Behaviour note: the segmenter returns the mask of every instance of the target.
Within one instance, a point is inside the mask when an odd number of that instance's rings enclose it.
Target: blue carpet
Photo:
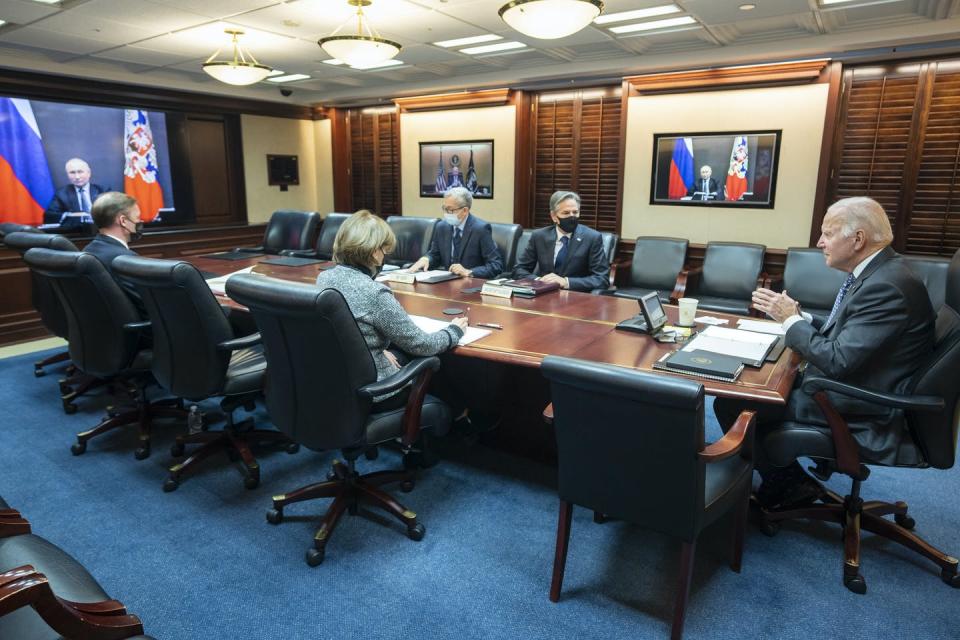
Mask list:
[[[271,496],[323,478],[334,454],[267,452],[260,455],[263,482],[250,492],[225,457],[212,457],[201,472],[187,477],[178,491],[166,495],[161,489],[171,441],[181,427],[156,425],[153,456],[141,463],[133,459],[134,434],[122,431],[91,441],[86,455],[74,458],[68,450],[75,433],[96,423],[109,399],[101,395],[83,401],[77,415],[64,416],[57,398],[57,370],[38,380],[31,373],[36,354],[0,361],[0,494],[31,521],[35,531],[71,553],[90,569],[108,592],[141,618],[147,632],[161,639],[312,638],[668,638],[679,546],[667,538],[624,523],[593,524],[590,511],[576,508],[563,595],[557,605],[547,599],[553,555],[557,505],[554,469],[480,446],[469,447],[451,437],[441,444],[445,460],[422,474],[413,493],[396,495],[420,515],[428,531],[422,543],[409,541],[398,524],[368,511],[340,521],[321,567],[311,569],[302,560],[327,501],[293,505],[279,527],[264,522]],[[854,596],[841,585],[842,554],[837,527],[816,523],[789,524],[773,539],[749,528],[742,575],[726,567],[730,523],[723,519],[701,536],[685,631],[688,638],[956,638],[960,593],[942,584],[934,566],[895,545],[865,534],[861,563],[870,589],[866,596]],[[876,470],[864,487],[867,498],[908,500],[920,534],[957,555],[960,551],[959,471]],[[375,462],[360,461],[363,471],[398,466],[398,453],[384,450]]]

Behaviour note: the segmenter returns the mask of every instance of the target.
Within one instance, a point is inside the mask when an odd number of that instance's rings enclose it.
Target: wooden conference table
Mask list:
[[[500,324],[503,328],[469,345],[455,348],[455,355],[535,369],[546,355],[564,356],[651,371],[653,363],[666,353],[675,350],[679,345],[658,343],[646,335],[616,330],[617,323],[638,313],[638,304],[634,300],[566,291],[553,292],[532,299],[518,298],[505,299],[483,296],[478,292],[466,293],[462,290],[482,286],[483,280],[465,278],[433,284],[390,284],[402,306],[411,314],[444,319],[443,309],[454,307],[464,309],[472,326],[478,322]],[[737,382],[731,383],[694,378],[703,383],[708,394],[775,404],[785,404],[797,372],[797,358],[786,348],[778,361],[759,368],[746,367]],[[203,271],[223,275],[255,265],[254,272],[285,280],[313,284],[319,272],[333,263],[318,263],[297,267],[257,264],[273,256],[258,256],[242,260],[225,260],[195,256],[188,260]],[[671,322],[676,321],[678,309],[668,304],[665,308]],[[730,326],[735,326],[737,316],[709,312],[714,317],[731,318]],[[225,298],[220,302],[233,307],[241,306]]]

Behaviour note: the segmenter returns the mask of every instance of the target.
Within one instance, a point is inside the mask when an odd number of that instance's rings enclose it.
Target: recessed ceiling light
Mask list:
[[[44,4],[59,4],[61,0],[33,0],[36,2]]]
[[[823,5],[828,5],[844,3],[851,2],[855,1],[853,0],[820,0],[820,4]]]
[[[604,24],[629,20],[640,19],[680,12],[683,9],[673,4],[656,7],[608,14],[602,14],[593,20],[594,24]]]
[[[745,4],[741,4],[738,8],[743,11],[747,11],[752,10],[756,8],[756,5],[751,3],[746,3]]]
[[[395,59],[390,59],[382,61],[358,65],[350,65],[351,69],[364,70],[368,70],[403,65],[403,61]]]
[[[305,74],[290,74],[288,75],[272,77],[268,78],[268,81],[278,83],[283,83],[306,79],[310,78],[310,76]]]
[[[322,63],[330,65],[337,66],[345,64],[344,62],[340,60],[335,58],[330,58],[332,59],[323,60]]]
[[[609,31],[619,34],[660,29],[691,24],[695,24],[696,20],[690,16],[684,16],[680,17],[627,25],[623,25],[609,28]]]
[[[486,34],[477,36],[448,40],[433,43],[434,45],[447,48],[493,41],[502,39],[502,36],[491,34]]]
[[[505,42],[462,49],[459,52],[471,55],[485,53],[523,48],[527,46],[525,43],[514,41],[507,41]]]
[[[3,26],[1,25],[6,24],[6,21],[1,19],[0,20],[0,26]]]

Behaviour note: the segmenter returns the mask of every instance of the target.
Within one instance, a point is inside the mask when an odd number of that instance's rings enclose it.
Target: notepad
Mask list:
[[[253,273],[254,266],[251,266],[222,276],[211,278],[206,280],[207,285],[208,285],[213,293],[219,295],[226,295],[225,288],[227,280],[231,277],[235,275],[247,273]]]
[[[734,357],[751,366],[760,367],[773,346],[778,341],[778,336],[774,335],[726,328],[715,326],[709,326],[690,341],[682,350],[688,352],[697,350],[730,356]]]
[[[776,322],[741,319],[737,321],[738,328],[742,330],[777,335],[784,335],[785,333],[781,324]]]
[[[443,329],[451,324],[449,321],[440,320],[416,315],[410,315],[411,320],[422,330],[428,333],[433,333]],[[472,327],[467,327],[463,335],[458,342],[458,346],[464,346],[476,341],[490,334],[491,330]]]

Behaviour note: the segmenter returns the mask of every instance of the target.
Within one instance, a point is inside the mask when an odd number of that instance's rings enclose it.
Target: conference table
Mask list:
[[[637,314],[639,310],[636,300],[561,290],[532,298],[499,298],[481,295],[477,289],[485,282],[479,279],[462,278],[433,284],[422,283],[412,284],[388,283],[403,307],[410,314],[440,319],[452,318],[443,311],[458,307],[468,316],[471,326],[481,323],[498,324],[504,328],[490,330],[490,334],[468,345],[455,347],[455,356],[526,368],[537,368],[546,355],[565,356],[648,371],[659,358],[683,345],[657,342],[649,336],[615,329],[617,323]],[[776,362],[766,363],[761,368],[745,367],[738,381],[726,382],[676,375],[700,381],[708,394],[774,404],[785,404],[797,372],[799,359],[786,348]],[[334,265],[330,262],[291,266],[263,264],[275,256],[260,255],[238,260],[224,260],[197,255],[187,259],[205,273],[224,275],[253,266],[253,272],[275,278],[312,285],[320,271]],[[677,320],[678,308],[666,304],[665,309],[671,323]],[[729,319],[729,326],[735,326],[738,316],[709,312],[710,316]],[[243,307],[223,296],[219,296],[223,305],[235,308]],[[675,375],[657,370],[657,375]]]

